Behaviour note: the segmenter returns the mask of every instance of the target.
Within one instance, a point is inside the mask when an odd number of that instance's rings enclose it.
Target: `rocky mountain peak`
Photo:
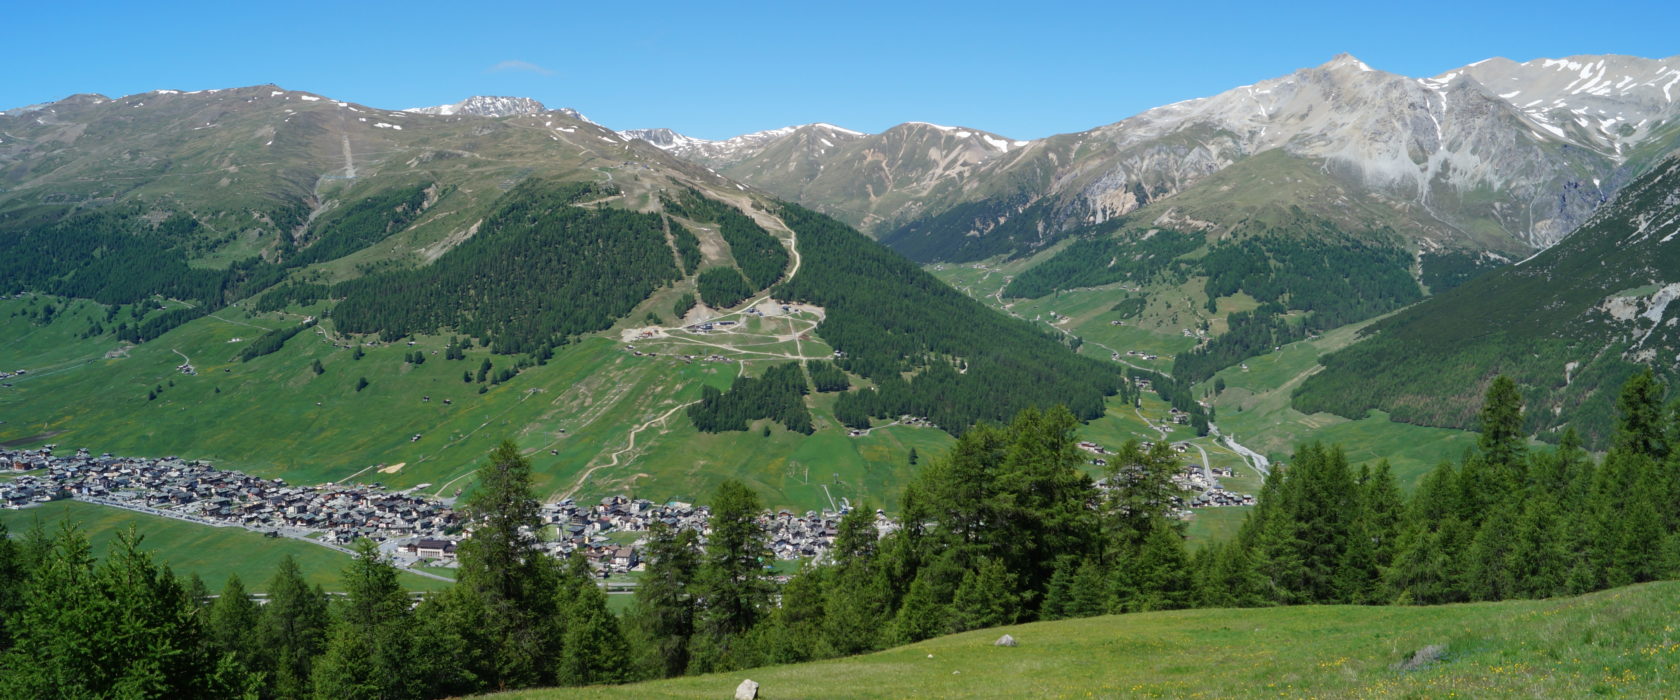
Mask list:
[[[430,107],[412,108],[404,110],[408,112],[444,116],[456,116],[460,115],[490,117],[501,117],[541,113],[549,110],[541,103],[535,99],[524,97],[492,96],[474,96],[457,103]],[[562,109],[561,112],[571,112],[568,116],[581,117],[575,111]]]

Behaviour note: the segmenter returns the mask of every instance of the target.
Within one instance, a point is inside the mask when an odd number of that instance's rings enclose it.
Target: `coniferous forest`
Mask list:
[[[1029,323],[1000,316],[838,221],[795,205],[785,205],[779,214],[797,234],[804,264],[797,276],[772,290],[776,298],[818,305],[827,310],[817,333],[843,355],[835,361],[841,368],[871,380],[876,387],[842,394],[836,410],[842,423],[862,428],[868,417],[893,418],[906,414],[925,417],[954,434],[981,420],[1005,421],[1025,407],[1064,404],[1082,420],[1102,416],[1105,397],[1115,394],[1124,380],[1117,366],[1071,353],[1057,340],[1043,335]]]
[[[333,317],[341,329],[357,333],[379,333],[388,338],[452,329],[483,339],[499,353],[530,353],[565,343],[570,336],[607,327],[658,288],[680,276],[666,240],[661,216],[602,207],[581,208],[571,204],[594,191],[590,185],[562,185],[531,179],[507,193],[476,235],[448,252],[429,267],[374,274],[338,285],[343,299],[333,310]]]
[[[1023,411],[1007,425],[984,423],[966,432],[907,486],[897,527],[881,537],[872,508],[860,504],[842,518],[830,557],[808,565],[783,585],[772,581],[760,498],[740,482],[726,480],[711,496],[710,535],[659,528],[652,533],[647,570],[625,615],[614,615],[581,557],[557,561],[537,552],[538,507],[528,462],[510,442],[491,453],[464,508],[473,524],[462,546],[459,583],[412,606],[391,565],[366,541],[345,572],[345,595],[331,598],[285,561],[269,582],[267,605],[257,605],[236,576],[216,595],[154,563],[130,533],[101,562],[92,557],[86,536],[72,528],[0,540],[0,696],[89,695],[423,698],[522,687],[611,683],[849,655],[979,627],[1134,611],[1307,604],[1431,604],[1572,594],[1680,575],[1680,419],[1661,399],[1666,388],[1646,372],[1622,389],[1614,446],[1597,462],[1569,438],[1555,448],[1533,448],[1524,439],[1521,402],[1513,382],[1500,377],[1487,392],[1478,447],[1457,462],[1442,463],[1409,498],[1399,490],[1385,461],[1353,467],[1338,446],[1304,445],[1269,478],[1236,539],[1187,552],[1178,517],[1177,456],[1163,441],[1146,450],[1131,441],[1094,480],[1074,442],[1075,416],[1063,409]]]
[[[748,421],[768,418],[793,431],[808,434],[814,432],[812,419],[803,399],[809,391],[805,373],[798,363],[790,362],[773,366],[757,379],[738,375],[728,391],[722,392],[709,386],[703,388],[701,400],[688,408],[687,413],[696,428],[704,432],[746,431]]]

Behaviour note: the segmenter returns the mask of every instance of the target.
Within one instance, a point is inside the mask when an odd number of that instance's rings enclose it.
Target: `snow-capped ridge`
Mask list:
[[[458,103],[428,107],[409,108],[401,111],[440,116],[458,116],[503,117],[542,113],[549,110],[539,101],[526,97],[490,96],[472,96]]]

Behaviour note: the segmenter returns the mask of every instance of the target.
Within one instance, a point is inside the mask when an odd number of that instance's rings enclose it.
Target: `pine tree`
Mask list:
[[[1516,504],[1507,502],[1499,505],[1487,516],[1465,556],[1466,566],[1464,584],[1466,596],[1471,600],[1501,600],[1516,596],[1520,586],[1510,565],[1516,543]]]
[[[1156,528],[1147,536],[1141,549],[1135,559],[1126,565],[1132,594],[1131,599],[1120,601],[1126,611],[1168,610],[1181,608],[1188,605],[1191,589],[1189,562],[1183,547],[1182,538],[1174,528]]]
[[[629,676],[630,652],[617,618],[608,610],[605,594],[595,583],[584,557],[575,551],[568,562],[561,589],[560,611],[565,621],[564,635],[556,678],[559,684],[576,686],[624,682]]]
[[[259,646],[257,636],[262,615],[261,606],[249,595],[237,574],[230,574],[219,597],[211,604],[207,612],[207,631],[211,644],[222,653],[232,654],[236,660],[253,672],[263,672],[268,668],[269,655]]]
[[[692,530],[675,531],[657,520],[650,529],[648,547],[644,556],[646,566],[635,592],[635,598],[626,620],[637,648],[637,666],[645,677],[656,678],[680,676],[689,666],[689,640],[694,631],[695,603],[691,591],[697,567],[696,536]]]
[[[306,583],[296,562],[288,555],[282,558],[278,570],[268,583],[268,602],[263,608],[257,631],[258,645],[272,661],[264,666],[274,673],[270,682],[276,696],[298,698],[310,695],[313,659],[324,650],[329,620],[326,597],[318,587],[312,588]]]
[[[827,597],[835,585],[831,579],[836,572],[832,567],[807,565],[780,589],[779,603],[751,633],[749,658],[737,659],[742,666],[797,663],[835,655],[836,651],[828,645],[825,625],[832,617],[827,609]]]
[[[0,522],[0,653],[5,652],[11,645],[12,635],[11,620],[22,608],[25,601],[30,566],[21,547],[12,540],[4,522]]]
[[[218,663],[201,624],[196,604],[188,598],[180,581],[139,549],[140,538],[132,529],[119,535],[106,561],[95,565],[86,537],[67,525],[31,580],[30,591],[15,621],[15,644],[0,661],[0,697],[202,697],[238,694],[248,689],[238,668]]]
[[[1073,592],[1073,581],[1078,562],[1071,558],[1064,558],[1058,565],[1047,586],[1044,599],[1039,608],[1038,618],[1043,621],[1051,621],[1072,617],[1067,611],[1071,607]]]
[[[1508,573],[1515,582],[1515,596],[1531,598],[1543,598],[1563,593],[1570,565],[1568,552],[1563,547],[1555,499],[1543,491],[1528,497],[1512,536],[1514,541],[1507,558]]]
[[[1508,377],[1501,375],[1494,379],[1486,394],[1480,416],[1479,447],[1488,462],[1498,468],[1500,478],[1493,486],[1499,488],[1515,488],[1520,481],[1520,474],[1509,473],[1520,465],[1525,452],[1525,437],[1522,398],[1515,382]]]
[[[478,472],[477,481],[465,504],[465,512],[473,525],[472,536],[460,544],[458,585],[476,598],[483,617],[472,622],[478,629],[461,632],[461,636],[480,635],[486,644],[485,657],[490,665],[479,672],[487,687],[498,689],[527,687],[552,681],[562,640],[555,595],[556,573],[552,560],[542,554],[533,535],[541,526],[537,501],[530,488],[531,467],[516,445],[506,440],[495,449]]]
[[[1021,612],[1016,578],[999,559],[982,558],[976,568],[966,571],[950,606],[953,631],[961,631],[1012,624]]]
[[[758,496],[739,481],[731,479],[721,483],[713,493],[710,535],[696,579],[696,595],[700,603],[696,616],[696,638],[703,645],[692,661],[701,672],[714,668],[731,668],[733,644],[760,620],[768,606],[771,591],[764,564],[770,557],[766,533],[756,518],[763,508]]]
[[[950,582],[951,575],[936,565],[923,568],[910,585],[894,619],[891,635],[896,644],[905,644],[920,641],[951,631],[951,611],[948,602],[955,589]]]
[[[325,652],[316,661],[313,671],[314,695],[322,700],[341,698],[398,698],[419,696],[426,685],[425,680],[417,671],[418,661],[414,646],[414,621],[407,596],[400,585],[396,568],[380,555],[377,544],[369,540],[360,540],[354,546],[356,557],[343,571],[347,599],[339,608],[339,617],[331,630]]]
[[[1660,460],[1667,456],[1668,451],[1663,422],[1662,399],[1666,389],[1656,378],[1648,366],[1625,381],[1616,404],[1617,422],[1613,443],[1614,447]]]

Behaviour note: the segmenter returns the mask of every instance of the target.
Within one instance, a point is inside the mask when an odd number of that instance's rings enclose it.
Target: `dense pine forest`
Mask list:
[[[304,248],[288,259],[295,266],[336,259],[360,250],[408,227],[425,209],[428,191],[437,185],[425,183],[406,187],[392,188],[355,201],[319,218],[312,228],[312,236]]]
[[[1065,404],[1083,420],[1103,415],[1105,398],[1118,391],[1123,378],[1116,366],[1070,353],[1058,340],[1045,336],[1028,323],[1003,317],[937,280],[910,261],[887,250],[838,221],[794,205],[786,205],[779,215],[797,233],[804,263],[798,275],[772,290],[776,298],[814,304],[827,309],[817,333],[843,355],[836,362],[841,368],[870,380],[875,387],[840,395],[841,421],[858,428],[870,417],[893,418],[906,414],[925,417],[955,434],[980,420],[1003,421],[1026,407]]]
[[[753,294],[754,290],[743,275],[737,269],[730,267],[713,267],[702,271],[697,277],[696,284],[700,297],[711,307],[720,309],[731,307],[744,301]]]
[[[955,263],[972,262],[1000,255],[1022,257],[1051,244],[1070,233],[1053,233],[1063,224],[1048,201],[1032,202],[1029,195],[1021,193],[961,203],[941,212],[913,220],[880,236],[882,243],[911,259],[920,262],[946,261]],[[975,231],[984,231],[986,235],[969,235]],[[1044,229],[1054,232],[1047,236]]]
[[[1268,476],[1258,504],[1233,540],[1186,551],[1173,476],[1182,466],[1164,441],[1147,450],[1128,442],[1094,481],[1073,441],[1077,419],[1064,409],[1022,411],[1008,426],[985,423],[965,432],[945,455],[928,463],[906,489],[897,528],[881,537],[872,508],[861,506],[843,516],[831,555],[779,585],[770,577],[762,501],[740,482],[726,481],[711,496],[710,535],[665,529],[652,532],[647,568],[628,613],[615,617],[580,556],[559,562],[537,552],[538,511],[528,462],[510,442],[491,454],[464,509],[475,524],[462,546],[459,584],[411,607],[391,565],[367,542],[346,571],[346,595],[334,598],[304,584],[295,565],[283,564],[269,583],[267,605],[256,605],[236,576],[218,596],[154,563],[131,533],[102,561],[93,560],[86,537],[73,528],[0,539],[0,693],[9,697],[96,695],[421,698],[530,686],[612,683],[854,654],[963,630],[1027,621],[1164,609],[1333,603],[1429,604],[1572,594],[1680,575],[1680,412],[1663,402],[1667,387],[1640,373],[1621,392],[1615,443],[1597,463],[1569,438],[1555,448],[1534,449],[1524,440],[1521,400],[1509,379],[1493,383],[1482,411],[1479,447],[1456,463],[1442,463],[1409,498],[1398,489],[1385,462],[1352,467],[1339,447],[1306,444]]]
[[[1118,237],[1109,237],[1122,223],[1117,221],[1094,237],[1079,239],[1047,260],[1028,269],[1011,281],[1003,290],[1004,295],[1017,298],[1037,298],[1062,290],[1099,286],[1124,281],[1148,283],[1179,264],[1178,258],[1205,245],[1205,236],[1199,233],[1189,234],[1168,230],[1129,233]]]
[[[606,328],[659,287],[680,277],[659,216],[603,207],[579,207],[572,204],[596,191],[592,185],[529,180],[505,194],[478,234],[438,258],[430,267],[379,273],[340,284],[336,292],[344,298],[331,312],[340,329],[355,333],[378,333],[388,338],[453,329],[483,340],[500,353],[535,353],[565,343],[571,336]]]
[[[811,414],[803,401],[809,390],[804,370],[797,363],[791,362],[772,366],[759,378],[738,376],[728,391],[722,392],[708,386],[703,388],[701,400],[688,408],[687,413],[696,428],[704,432],[743,431],[748,428],[748,420],[770,419],[795,432],[811,434],[814,430]]]

